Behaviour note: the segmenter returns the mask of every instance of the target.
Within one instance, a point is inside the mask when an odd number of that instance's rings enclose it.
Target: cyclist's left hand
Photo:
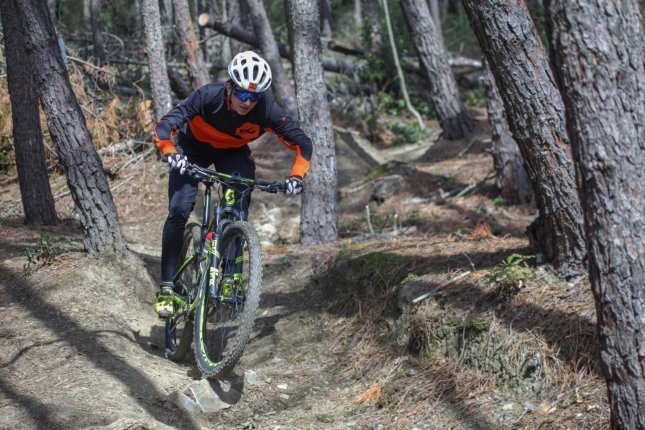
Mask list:
[[[302,178],[295,176],[290,176],[285,182],[286,187],[285,194],[291,196],[299,194],[303,192],[304,187]]]

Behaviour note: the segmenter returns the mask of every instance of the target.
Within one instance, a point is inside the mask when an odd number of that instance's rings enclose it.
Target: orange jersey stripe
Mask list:
[[[223,149],[228,148],[238,148],[247,144],[251,139],[243,139],[228,135],[219,131],[204,121],[201,116],[195,116],[189,123],[189,127],[191,132],[196,139],[202,142],[206,142],[215,148]]]

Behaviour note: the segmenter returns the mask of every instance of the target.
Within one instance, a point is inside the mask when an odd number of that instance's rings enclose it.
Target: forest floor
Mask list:
[[[231,404],[220,412],[190,413],[176,405],[177,395],[201,378],[192,355],[179,365],[163,358],[163,323],[151,312],[159,271],[161,230],[166,214],[167,167],[152,156],[117,170],[127,156],[104,156],[120,220],[133,256],[127,259],[91,258],[83,254],[80,230],[63,177],[53,177],[52,186],[62,222],[53,228],[23,226],[17,178],[1,176],[0,219],[0,429],[427,429],[606,429],[608,416],[603,382],[597,371],[593,300],[585,279],[571,285],[557,280],[545,269],[531,266],[523,284],[491,284],[486,277],[512,254],[531,254],[523,231],[535,215],[533,208],[496,205],[488,138],[489,133],[479,111],[479,125],[474,137],[450,143],[437,139],[420,144],[420,158],[382,151],[391,162],[380,177],[367,182],[368,167],[345,147],[338,149],[340,240],[328,245],[301,248],[293,237],[263,247],[264,277],[261,303],[252,337],[232,376],[208,384]],[[292,154],[271,139],[253,148],[260,178],[280,179],[290,167]],[[299,200],[256,192],[250,219],[265,221],[273,208],[282,208],[283,226],[299,216]],[[400,310],[401,296],[427,293],[414,309]],[[364,206],[371,207],[376,234],[369,236]],[[379,197],[384,184],[395,184],[394,191]],[[54,255],[45,265],[36,257]],[[391,222],[400,220],[395,233]]]

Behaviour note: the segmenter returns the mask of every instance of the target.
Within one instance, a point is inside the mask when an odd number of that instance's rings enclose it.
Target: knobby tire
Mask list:
[[[199,225],[192,223],[185,227],[181,253],[178,265],[175,270],[174,285],[175,283],[175,293],[185,297],[189,296],[190,291],[196,288],[197,277],[199,268],[199,263],[196,259],[184,267],[182,267],[187,258],[194,254],[198,251],[201,243],[201,229]],[[192,316],[189,312],[182,315],[176,315],[177,309],[175,309],[175,314],[171,317],[166,319],[165,328],[166,349],[165,353],[167,358],[173,361],[178,362],[182,361],[186,356],[190,350],[193,336],[193,323]]]
[[[231,371],[241,356],[250,336],[259,304],[262,275],[261,252],[260,242],[256,230],[246,221],[234,221],[225,227],[218,250],[222,256],[220,264],[220,274],[224,274],[226,261],[225,252],[229,245],[241,241],[245,244],[243,248],[243,278],[242,285],[243,297],[233,305],[223,302],[220,295],[222,289],[218,287],[218,297],[211,302],[207,287],[200,290],[198,294],[194,327],[195,357],[202,374],[209,378],[216,378],[225,375]],[[221,277],[217,280],[218,286],[221,281]]]

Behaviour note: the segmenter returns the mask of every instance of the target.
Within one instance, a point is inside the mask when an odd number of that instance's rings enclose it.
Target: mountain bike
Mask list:
[[[205,184],[202,224],[190,223],[185,228],[180,259],[174,275],[174,312],[165,322],[166,355],[170,360],[178,362],[183,360],[189,352],[193,340],[196,361],[200,370],[205,377],[212,378],[225,375],[233,368],[241,356],[250,336],[259,304],[262,274],[260,241],[254,227],[247,221],[243,206],[244,198],[255,189],[271,193],[285,192],[284,182],[266,182],[223,173],[188,163],[185,173]],[[217,184],[219,202],[211,214],[211,201],[212,187]]]

